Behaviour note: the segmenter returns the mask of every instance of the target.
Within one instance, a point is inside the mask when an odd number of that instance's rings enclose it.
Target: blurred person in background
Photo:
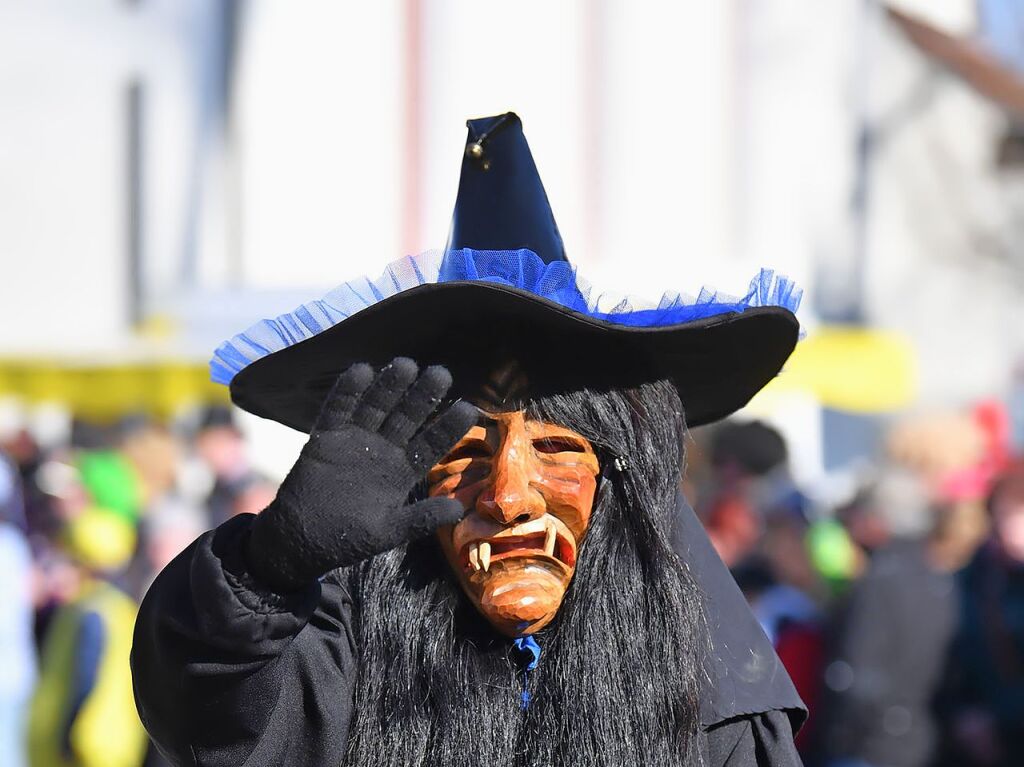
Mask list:
[[[960,411],[940,412],[907,419],[893,427],[884,449],[889,460],[914,472],[927,483],[931,497],[941,508],[932,542],[934,556],[940,556],[947,568],[957,570],[966,565],[988,533],[989,521],[985,508],[985,499],[995,476],[1006,467],[1010,450],[1008,416],[1002,405],[986,401]]]
[[[213,485],[206,500],[206,504],[211,526],[219,525],[234,515],[237,496],[250,487],[254,477],[248,460],[243,436],[236,424],[232,409],[221,406],[213,406],[206,409],[202,416],[194,441],[195,452],[213,476]]]
[[[821,609],[808,595],[781,580],[768,558],[752,557],[734,571],[734,575],[755,616],[768,637],[800,696],[808,708],[808,718],[794,740],[802,756],[813,737],[816,725],[817,696],[822,666],[824,642]]]
[[[165,425],[149,422],[124,434],[117,450],[124,457],[137,479],[139,513],[173,494],[176,488],[179,467],[183,459],[183,448],[181,442]]]
[[[816,600],[823,595],[821,583],[808,555],[805,539],[807,530],[806,500],[793,481],[788,464],[788,452],[784,439],[776,429],[760,421],[747,422],[726,422],[714,431],[711,443],[711,474],[705,490],[710,499],[705,515],[708,534],[723,560],[750,587],[747,591],[753,609],[766,633],[777,645],[788,627],[815,622],[818,611]]]
[[[147,740],[135,709],[129,666],[132,631],[138,605],[113,583],[128,562],[135,548],[135,527],[114,512],[93,507],[69,521],[63,538],[68,553],[83,571],[77,595],[56,611],[47,631],[40,663],[40,679],[32,701],[29,723],[29,750],[31,767],[140,767],[145,755]]]
[[[138,546],[135,554],[121,581],[131,594],[141,598],[149,588],[155,575],[209,527],[209,521],[201,508],[187,499],[179,497],[168,497],[150,507],[138,524]]]
[[[835,511],[834,524],[841,528],[853,548],[855,560],[849,580],[855,579],[866,571],[871,557],[886,545],[890,535],[884,514],[879,512],[871,487],[862,487],[846,502],[841,504]]]
[[[752,609],[811,713],[795,742],[802,749],[814,730],[814,705],[820,676],[823,644],[822,617],[817,600],[824,595],[821,581],[811,562],[805,540],[807,531],[806,500],[791,478],[786,441],[774,427],[759,421],[727,421],[713,431],[710,444],[711,470],[709,486],[705,488],[713,500],[707,515],[708,534],[724,562],[729,565]]]
[[[949,683],[944,696],[944,711],[948,718],[951,753],[949,764],[983,767],[1007,767],[1024,764],[1024,465],[1017,463],[997,478],[988,499],[992,530],[988,539],[958,576],[961,598],[959,627],[951,654]]]
[[[728,420],[713,429],[710,443],[711,465],[720,483],[730,484],[752,477],[766,477],[774,473],[788,476],[788,450],[782,435],[773,427],[761,421]]]
[[[61,606],[72,600],[80,589],[81,569],[70,558],[62,537],[70,521],[87,510],[93,503],[74,456],[69,451],[59,450],[46,457],[28,480],[37,488],[37,522],[44,518],[45,524],[32,529],[31,541],[35,568],[35,576],[33,600],[35,607],[35,631],[37,647],[41,647],[51,619]]]
[[[991,417],[987,405],[972,410],[929,412],[902,419],[889,430],[884,443],[881,461],[885,467],[896,467],[917,477],[932,503],[943,505],[943,514],[932,521],[941,526],[931,531],[932,545],[936,554],[941,550],[949,568],[956,569],[972,555],[987,530],[982,500],[994,471],[1001,465],[1003,448],[988,432],[983,422]],[[893,538],[892,511],[878,504],[877,489],[869,482],[837,510],[835,516],[854,548],[853,578],[865,571],[875,553],[885,549]],[[824,529],[835,523],[827,522]]]
[[[8,460],[14,467],[20,481],[26,529],[29,535],[47,528],[49,521],[49,505],[36,485],[35,476],[44,460],[43,452],[31,433],[23,424],[19,423],[0,436],[0,452],[6,455]]]
[[[33,639],[33,616],[30,584],[32,573],[31,554],[25,533],[26,522],[17,466],[0,452],[0,661],[0,763],[6,767],[22,767],[25,763],[24,738],[25,719],[35,677],[36,660]]]
[[[716,491],[713,499],[702,513],[706,530],[714,548],[725,565],[731,570],[741,567],[752,554],[762,534],[762,521],[753,505],[740,489],[733,487]]]
[[[276,496],[278,484],[262,474],[252,472],[244,482],[239,484],[231,506],[231,516],[236,516],[244,514],[257,514],[268,506]]]
[[[942,679],[946,657],[955,626],[956,606],[952,573],[938,543],[939,522],[932,507],[929,488],[920,474],[896,465],[884,470],[872,491],[862,498],[862,513],[873,520],[872,529],[878,533],[872,557],[863,576],[852,583],[831,640],[818,719],[821,762],[833,767],[860,765],[867,767],[924,767],[934,757],[939,739],[931,706]]]
[[[51,489],[47,484],[45,472],[46,465],[51,459],[51,455],[40,447],[28,429],[22,429],[0,442],[0,451],[5,452],[15,465],[21,481],[27,533],[34,546],[34,539],[58,534],[62,526]]]
[[[768,503],[794,489],[789,477],[785,442],[775,429],[759,421],[747,422],[727,421],[712,429],[709,448],[710,463],[703,487],[699,488],[701,499],[699,511],[713,545],[727,567],[731,569],[740,565],[752,553],[762,534],[764,498],[774,496]]]
[[[757,561],[762,562],[769,577],[765,587],[751,602],[752,609],[766,631],[800,695],[808,706],[809,716],[805,726],[797,736],[796,743],[802,755],[812,739],[817,725],[816,714],[825,647],[825,615],[822,608],[827,593],[821,578],[812,563],[807,544],[808,524],[802,510],[787,506],[767,508],[764,534],[758,545]]]

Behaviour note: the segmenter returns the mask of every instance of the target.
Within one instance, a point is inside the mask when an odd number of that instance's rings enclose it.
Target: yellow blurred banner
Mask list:
[[[818,329],[800,342],[781,373],[756,399],[767,399],[796,390],[811,393],[823,406],[844,411],[868,414],[888,412],[906,407],[916,398],[918,386],[916,357],[913,347],[907,339],[895,333],[853,326],[827,326]]]
[[[143,412],[164,418],[186,405],[229,403],[228,388],[211,382],[206,364],[176,361],[86,365],[52,360],[0,360],[0,396],[14,396],[29,403],[54,402],[64,403],[77,415],[93,420],[112,420],[127,414]],[[796,391],[809,393],[825,407],[856,413],[881,413],[907,407],[917,394],[917,366],[912,344],[896,333],[849,326],[821,327],[799,343],[784,369],[750,404],[755,407],[768,408],[773,400]]]
[[[0,360],[0,396],[13,396],[29,403],[56,402],[66,405],[76,415],[93,420],[111,420],[129,414],[142,412],[164,418],[186,405],[224,403],[229,401],[227,387],[211,383],[207,365],[180,361],[85,365],[51,360]]]

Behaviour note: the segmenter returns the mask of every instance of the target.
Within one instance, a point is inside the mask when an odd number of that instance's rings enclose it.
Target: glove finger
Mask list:
[[[395,444],[404,446],[423,425],[427,419],[436,409],[451,386],[452,378],[447,369],[441,366],[430,366],[423,372],[387,418],[381,428],[380,433]]]
[[[443,412],[410,442],[406,452],[411,464],[419,475],[423,475],[433,466],[477,423],[480,416],[480,410],[468,402],[460,400]]]
[[[458,501],[445,497],[436,497],[426,499],[399,509],[395,513],[394,528],[402,539],[394,544],[399,545],[407,541],[428,536],[444,525],[455,525],[465,516],[465,511]]]
[[[376,378],[366,391],[356,408],[352,418],[354,424],[371,431],[377,431],[384,421],[416,379],[419,370],[415,362],[407,358],[399,357],[394,359],[377,374]]]
[[[335,429],[350,421],[355,409],[364,393],[374,381],[374,372],[372,367],[365,363],[355,363],[339,375],[325,400],[312,431]]]

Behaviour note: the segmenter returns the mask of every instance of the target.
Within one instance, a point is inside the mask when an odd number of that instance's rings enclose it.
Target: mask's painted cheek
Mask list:
[[[578,542],[582,540],[591,517],[600,466],[593,445],[582,436],[564,427],[540,422],[530,422],[528,426],[535,450],[538,472],[538,488],[545,499],[548,512],[559,518],[574,534]]]
[[[546,502],[548,512],[561,520],[572,532],[579,542],[584,535],[592,515],[594,499],[596,492],[596,477],[589,469],[576,466],[566,466],[550,465],[543,469],[539,486],[540,491]]]

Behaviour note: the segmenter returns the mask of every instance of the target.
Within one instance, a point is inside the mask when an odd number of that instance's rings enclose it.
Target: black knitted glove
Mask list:
[[[476,422],[477,410],[462,400],[443,411],[427,428],[421,428],[450,388],[451,376],[443,366],[428,367],[421,375],[413,360],[398,357],[376,375],[369,365],[358,363],[341,374],[327,398],[307,442],[272,504],[255,519],[244,553],[252,577],[281,594],[296,590],[337,567],[349,565],[433,532],[438,526],[458,522],[464,514],[461,505],[451,498],[431,498],[407,505],[409,493],[431,468]]]

